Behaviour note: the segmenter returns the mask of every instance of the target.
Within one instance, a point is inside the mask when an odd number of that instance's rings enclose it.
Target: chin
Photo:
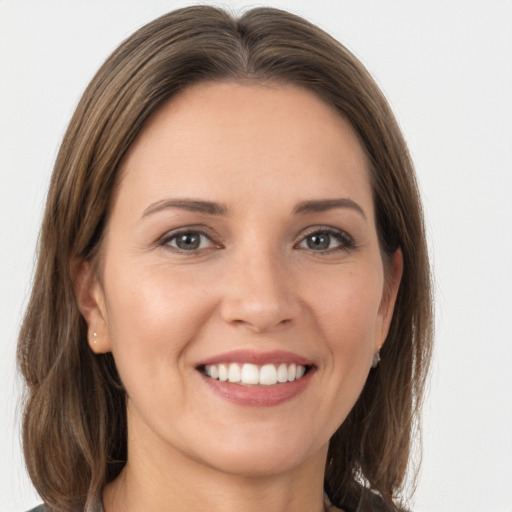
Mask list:
[[[209,466],[224,473],[241,477],[252,478],[273,476],[290,472],[302,464],[309,457],[303,456],[296,451],[293,453],[265,453],[253,450],[247,451],[242,450],[235,453],[227,453],[215,458],[215,462]]]
[[[224,441],[204,446],[200,458],[203,464],[227,474],[243,477],[262,477],[276,475],[291,471],[307,461],[311,458],[319,455],[325,459],[327,453],[328,441],[324,443],[320,442],[312,443],[307,441],[300,436],[294,436],[289,434],[285,435],[267,430],[263,435],[257,435],[252,432],[243,433],[239,432],[233,433]]]

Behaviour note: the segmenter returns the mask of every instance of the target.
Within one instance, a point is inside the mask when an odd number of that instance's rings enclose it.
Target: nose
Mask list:
[[[255,333],[265,333],[291,325],[299,318],[301,308],[300,301],[295,288],[293,274],[285,263],[280,262],[278,257],[270,251],[265,252],[260,251],[247,257],[238,258],[236,262],[232,264],[224,283],[224,292],[221,307],[221,315],[224,321],[232,325],[243,327]]]

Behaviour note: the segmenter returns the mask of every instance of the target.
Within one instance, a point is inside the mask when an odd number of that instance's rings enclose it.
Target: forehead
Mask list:
[[[235,189],[249,191],[254,195],[261,194],[261,199],[279,196],[282,202],[286,202],[288,195],[309,195],[306,199],[323,198],[333,195],[348,194],[359,200],[371,197],[365,153],[352,127],[337,111],[311,92],[297,86],[278,84],[244,84],[228,82],[193,85],[162,105],[148,121],[124,158],[120,171],[122,177],[117,195],[129,194],[150,196],[155,200],[168,194],[190,197],[215,195],[213,199],[229,202]]]

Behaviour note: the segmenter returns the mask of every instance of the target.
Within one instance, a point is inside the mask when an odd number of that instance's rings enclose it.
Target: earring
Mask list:
[[[97,333],[95,330],[93,333],[93,344],[96,344],[97,342]]]
[[[381,360],[380,354],[380,350],[374,354],[372,363],[371,367],[374,368],[376,368]]]

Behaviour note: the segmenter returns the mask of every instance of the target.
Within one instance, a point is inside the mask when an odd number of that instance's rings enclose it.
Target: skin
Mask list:
[[[113,199],[97,274],[88,262],[82,262],[77,273],[77,293],[82,313],[88,322],[90,344],[95,353],[112,352],[127,392],[128,432],[128,463],[118,479],[106,487],[103,499],[107,512],[144,510],[309,512],[322,510],[323,475],[329,439],[353,407],[368,375],[374,353],[382,346],[388,330],[402,269],[401,252],[397,251],[385,270],[376,232],[373,201],[365,154],[351,126],[314,94],[292,85],[212,83],[191,87],[162,106],[144,127],[122,163],[119,183]],[[303,392],[280,405],[257,407],[235,404],[213,392],[196,366],[210,357],[241,348],[256,352],[286,350],[311,360],[315,367]],[[169,199],[190,199],[220,203],[225,211],[220,215],[173,206],[161,207]],[[179,229],[204,233],[197,251],[179,249],[172,235]],[[344,198],[353,202],[319,211],[295,211],[302,202]],[[339,234],[331,234],[327,251],[310,247],[311,234],[328,230]]]

